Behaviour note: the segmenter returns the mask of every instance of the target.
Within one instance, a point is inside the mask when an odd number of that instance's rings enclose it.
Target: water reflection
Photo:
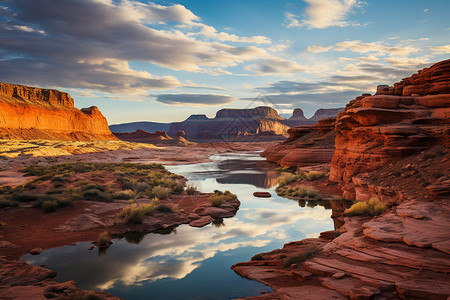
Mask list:
[[[135,233],[131,233],[118,240],[100,256],[93,252],[87,250],[89,243],[80,243],[75,246],[69,246],[46,250],[39,256],[24,256],[26,261],[39,265],[44,264],[58,272],[57,281],[76,280],[83,289],[102,289],[127,299],[142,299],[149,295],[156,299],[226,299],[257,295],[262,291],[269,290],[264,285],[242,278],[229,269],[236,262],[249,260],[254,254],[280,248],[284,243],[309,237],[317,237],[321,231],[329,230],[336,226],[330,217],[331,209],[342,209],[338,202],[320,201],[295,201],[275,196],[271,198],[256,198],[251,195],[256,189],[269,191],[276,196],[274,189],[262,188],[271,186],[278,175],[273,166],[266,165],[257,154],[244,155],[239,159],[235,154],[214,156],[213,163],[205,164],[170,166],[169,170],[184,176],[207,192],[211,192],[216,189],[234,191],[242,202],[236,217],[214,221],[212,225],[201,228],[195,228],[183,225],[174,230],[170,229],[145,235]]]

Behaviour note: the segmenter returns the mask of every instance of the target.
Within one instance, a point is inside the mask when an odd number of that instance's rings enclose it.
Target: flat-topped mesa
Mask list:
[[[69,107],[74,107],[74,102],[68,93],[52,89],[43,89],[21,85],[10,84],[6,83],[0,83],[0,100],[5,102],[10,101],[17,103],[58,106],[59,105]]]
[[[275,109],[269,107],[265,107],[261,106],[262,107],[258,107],[250,109],[222,109],[217,112],[215,119],[226,118],[248,118],[259,119],[263,118],[270,119],[282,120],[278,113]]]
[[[157,131],[154,133],[149,132],[139,129],[137,131],[130,133],[114,133],[114,135],[120,139],[128,141],[132,141],[134,139],[138,140],[141,139],[157,140],[168,139],[172,139],[166,132],[162,131]]]
[[[367,200],[355,188],[359,181],[355,176],[376,170],[409,155],[428,149],[438,144],[450,147],[450,60],[446,60],[424,69],[394,85],[393,87],[381,86],[377,89],[376,95],[364,94],[349,102],[344,111],[338,114],[336,128],[336,148],[332,161],[330,176],[330,180],[340,182],[346,192],[346,197],[358,200]],[[381,200],[387,199],[387,195],[378,195]]]
[[[5,139],[38,139],[61,140],[79,140],[83,141],[104,140],[118,140],[109,130],[106,118],[104,117],[96,106],[85,108],[80,110],[74,107],[74,102],[68,93],[55,90],[37,88],[4,83],[0,83],[0,138]]]

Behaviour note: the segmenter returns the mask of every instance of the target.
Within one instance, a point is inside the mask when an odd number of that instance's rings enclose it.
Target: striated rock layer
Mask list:
[[[352,199],[360,200],[355,192],[355,187],[359,186],[357,175],[373,171],[390,164],[402,158],[428,149],[434,145],[441,145],[447,148],[450,146],[450,60],[445,60],[424,69],[394,85],[393,87],[379,86],[376,95],[364,94],[351,101],[337,117],[335,151],[332,161],[330,175],[330,180],[341,183],[345,191],[345,196]],[[376,195],[382,200],[384,195]],[[390,203],[395,202],[390,199]]]
[[[299,168],[317,165],[330,164],[334,151],[334,138],[335,134],[334,130],[335,118],[326,118],[321,120],[316,125],[303,125],[292,128],[288,130],[289,138],[281,143],[268,148],[260,155],[264,157],[269,161],[275,162],[283,167]]]
[[[102,115],[98,108],[94,106],[79,110],[74,107],[74,102],[68,93],[47,89],[43,89],[19,85],[0,83],[0,139],[39,139],[62,140],[81,140],[85,141],[94,140],[118,140],[109,130],[106,118]]]

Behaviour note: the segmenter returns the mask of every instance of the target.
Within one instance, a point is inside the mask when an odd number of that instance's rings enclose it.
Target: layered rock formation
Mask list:
[[[107,120],[95,106],[79,110],[75,108],[73,100],[68,93],[47,89],[42,89],[31,87],[4,83],[0,83],[0,138],[5,139],[39,139],[62,140],[117,140],[111,133],[108,127]]]
[[[239,141],[278,140],[283,139],[288,136],[287,130],[291,127],[302,125],[312,125],[318,122],[318,115],[322,118],[330,117],[334,117],[344,108],[330,109],[319,109],[312,118],[308,119],[304,116],[303,110],[299,108],[294,109],[292,116],[287,119],[280,117],[277,111],[268,107],[258,107],[251,109],[223,109],[217,112],[215,118],[209,118],[205,115],[201,114],[192,115],[184,121],[171,123],[139,122],[120,124],[110,126],[111,131],[116,133],[129,132],[133,132],[139,129],[150,132],[161,131],[166,131],[171,136],[175,136],[177,131],[185,131],[187,136],[190,140],[194,140],[202,142],[223,141]]]
[[[450,60],[446,60],[424,69],[391,87],[383,86],[379,87],[375,95],[364,94],[351,101],[342,112],[338,115],[336,127],[336,148],[332,161],[330,176],[330,180],[342,183],[347,198],[361,200],[366,200],[368,193],[390,203],[402,201],[401,197],[386,197],[393,191],[367,192],[355,192],[358,188],[367,190],[358,178],[358,174],[371,172],[388,165],[402,158],[428,149],[434,145],[450,146]],[[366,196],[360,198],[358,194]]]
[[[215,118],[210,119],[203,115],[193,115],[184,121],[172,124],[169,131],[169,135],[175,135],[177,131],[184,130],[188,139],[199,141],[252,141],[260,139],[264,140],[271,139],[284,139],[287,135],[288,126],[282,123],[284,119],[279,116],[276,110],[269,107],[259,107],[251,109],[222,109],[217,112]]]
[[[178,131],[175,138],[170,137],[166,132],[162,131],[157,131],[153,133],[138,129],[134,132],[130,133],[126,132],[127,133],[114,133],[115,136],[121,140],[126,141],[142,143],[149,143],[157,145],[177,145],[182,146],[195,143],[190,142],[185,139],[186,134],[182,131]]]
[[[288,130],[289,138],[280,144],[267,148],[261,155],[268,160],[276,163],[283,167],[304,168],[302,167],[314,166],[322,170],[330,163],[334,152],[334,136],[335,138],[334,126],[335,118],[326,118],[313,125],[305,125],[294,127]]]

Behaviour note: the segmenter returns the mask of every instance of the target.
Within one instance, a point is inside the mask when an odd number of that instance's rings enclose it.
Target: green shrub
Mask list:
[[[186,191],[188,195],[194,195],[198,190],[198,189],[195,185],[191,184],[188,184],[186,188]]]
[[[145,192],[149,186],[148,185],[148,184],[144,182],[140,182],[136,184],[136,190],[139,192]]]
[[[319,252],[320,248],[319,246],[311,246],[300,253],[286,257],[282,262],[282,266],[283,268],[287,268],[291,266],[293,264],[298,264],[303,262],[312,257]]]
[[[365,215],[374,216],[379,215],[384,212],[387,208],[385,204],[381,202],[374,198],[371,198],[368,202],[362,201],[354,203],[352,206],[344,211],[344,214],[351,215]]]

